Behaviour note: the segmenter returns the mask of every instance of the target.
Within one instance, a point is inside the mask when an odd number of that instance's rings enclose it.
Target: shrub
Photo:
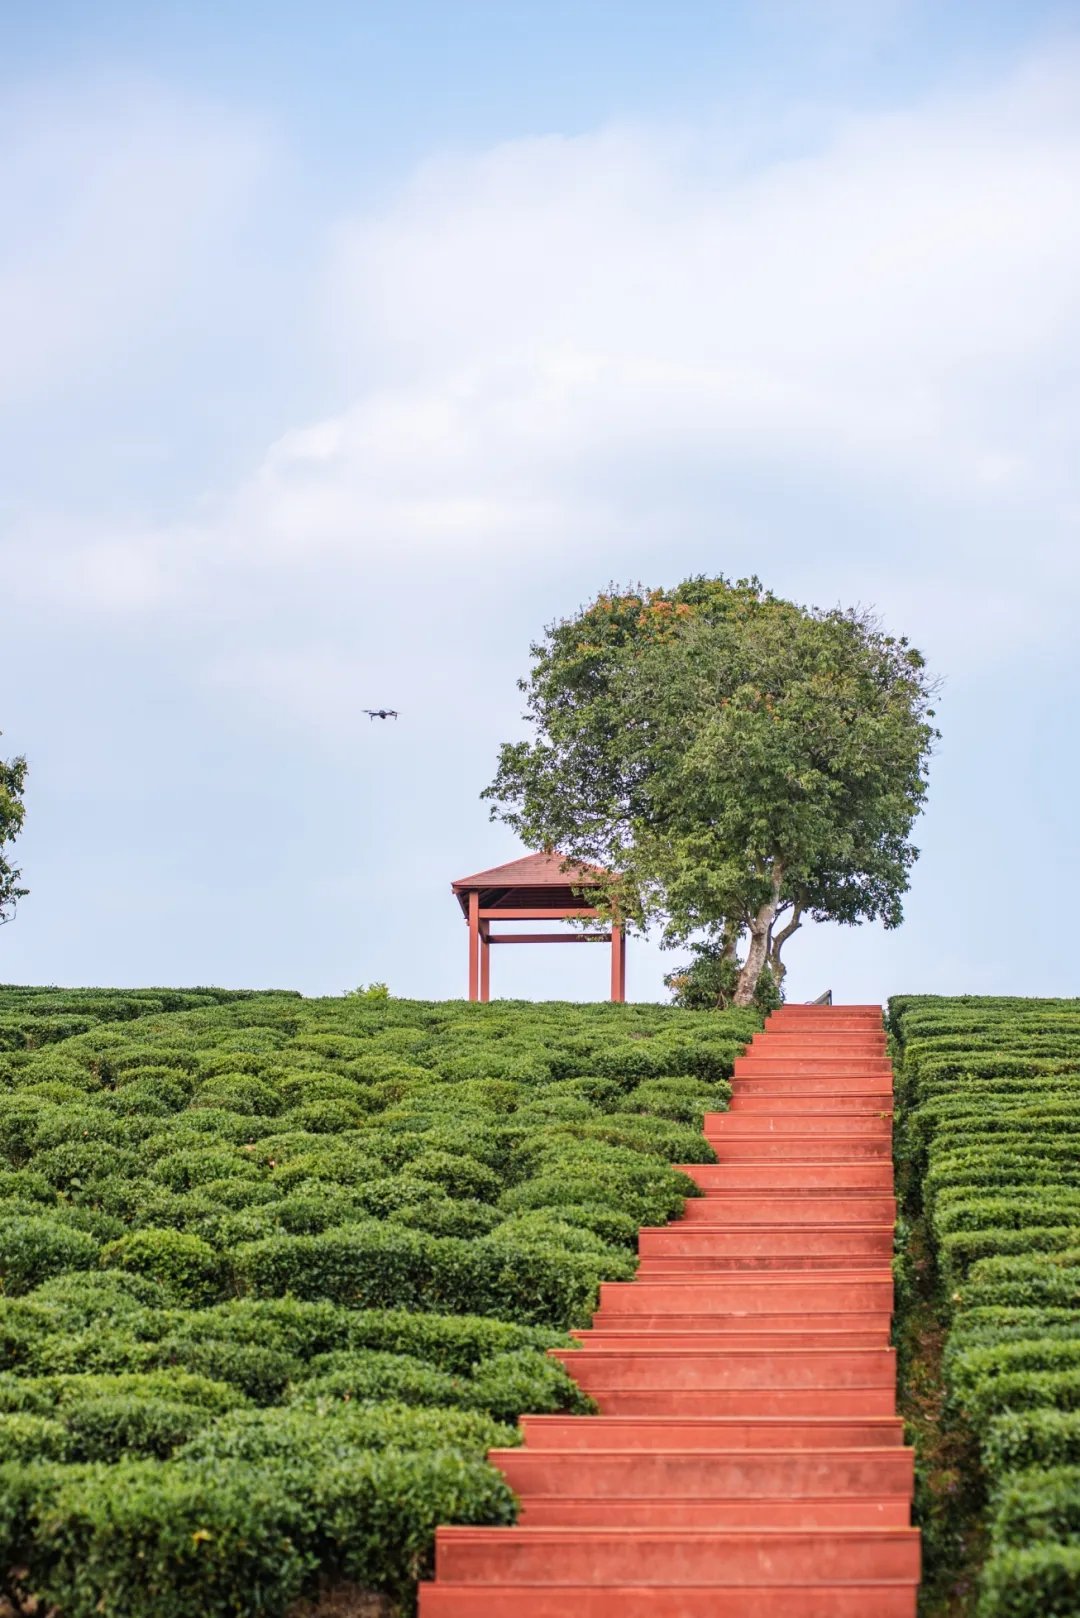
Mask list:
[[[1074,1370],[1009,1372],[979,1382],[969,1391],[964,1401],[965,1410],[974,1425],[979,1426],[989,1417],[1000,1412],[1048,1409],[1060,1412],[1080,1410],[1080,1370]]]
[[[569,1342],[557,1332],[466,1314],[418,1314],[402,1309],[355,1311],[346,1316],[349,1345],[356,1347],[387,1349],[400,1353],[409,1353],[452,1373],[468,1374],[480,1361],[518,1349],[542,1350]]]
[[[35,1171],[55,1189],[76,1193],[108,1179],[134,1177],[141,1171],[142,1159],[136,1150],[101,1141],[69,1141],[36,1154],[34,1159]]]
[[[192,1088],[187,1075],[169,1067],[136,1069],[138,1076],[127,1081],[106,1098],[105,1103],[113,1113],[131,1116],[154,1116],[163,1117],[179,1112],[188,1102]]]
[[[105,1395],[71,1402],[64,1408],[64,1423],[68,1440],[65,1459],[76,1461],[120,1460],[127,1456],[166,1457],[213,1419],[211,1412],[199,1405],[162,1397]]]
[[[464,1380],[437,1369],[410,1355],[367,1350],[332,1354],[315,1364],[312,1376],[301,1384],[293,1395],[294,1401],[340,1400],[364,1403],[390,1401],[410,1405],[427,1405],[445,1408],[470,1406]]]
[[[1042,1540],[1080,1542],[1080,1466],[1036,1468],[1006,1475],[995,1496],[991,1521],[991,1536],[998,1545],[1023,1548]]]
[[[385,1590],[396,1600],[408,1599],[418,1578],[429,1577],[433,1570],[434,1529],[444,1522],[493,1525],[512,1523],[516,1511],[514,1497],[502,1476],[486,1463],[448,1450],[414,1453],[391,1450],[336,1463],[309,1476],[300,1499],[318,1526],[311,1543],[323,1568],[366,1588]]]
[[[561,1175],[556,1171],[538,1174],[514,1187],[501,1197],[501,1206],[509,1212],[544,1207],[579,1206],[601,1199],[604,1205],[629,1217],[635,1225],[664,1223],[681,1211],[685,1194],[682,1186],[692,1184],[681,1176],[669,1175],[661,1182],[630,1175],[600,1158],[589,1159],[583,1155],[578,1161],[569,1163],[566,1173]]]
[[[601,1279],[628,1279],[636,1266],[628,1254],[621,1258],[610,1249],[595,1253],[570,1253],[555,1240],[516,1241],[499,1230],[472,1245],[478,1261],[477,1283],[471,1298],[458,1306],[477,1313],[508,1314],[525,1324],[551,1323],[565,1328],[586,1325],[594,1311]]]
[[[281,1099],[270,1084],[249,1074],[225,1072],[217,1074],[205,1081],[199,1088],[194,1098],[194,1105],[220,1108],[243,1114],[271,1117],[281,1110]]]
[[[102,1263],[145,1275],[160,1283],[177,1301],[197,1305],[209,1301],[220,1294],[224,1270],[220,1257],[208,1243],[197,1236],[172,1229],[141,1229],[112,1243],[102,1251]]]
[[[239,1246],[232,1255],[233,1271],[240,1291],[255,1297],[293,1296],[310,1299],[325,1299],[355,1307],[403,1305],[418,1308],[454,1307],[476,1270],[471,1244],[432,1237],[372,1220],[308,1237],[279,1237]]]
[[[89,1268],[98,1259],[98,1245],[92,1236],[60,1222],[56,1217],[28,1215],[0,1218],[0,1286],[6,1294],[24,1293],[49,1277],[68,1271]]]
[[[481,1202],[444,1196],[416,1202],[397,1209],[389,1216],[393,1222],[436,1235],[469,1238],[486,1234],[500,1224],[501,1218],[499,1211]]]
[[[152,1177],[174,1191],[185,1191],[197,1186],[224,1179],[247,1178],[260,1175],[260,1166],[236,1150],[212,1147],[188,1148],[160,1157],[152,1166]]]
[[[695,1076],[676,1076],[642,1081],[625,1096],[624,1105],[628,1111],[639,1112],[691,1126],[700,1131],[704,1112],[727,1106],[731,1093],[730,1083],[706,1085]]]
[[[525,1413],[588,1413],[595,1410],[594,1402],[578,1387],[559,1362],[519,1349],[493,1355],[481,1361],[474,1373],[470,1390],[470,1401],[496,1419],[511,1422]]]
[[[289,1109],[282,1117],[282,1122],[297,1130],[318,1134],[333,1135],[355,1127],[363,1120],[366,1109],[355,1101],[336,1099],[309,1100]]]
[[[1000,1415],[989,1421],[980,1439],[984,1462],[991,1477],[1013,1470],[1040,1465],[1047,1466],[1080,1463],[1080,1412],[1038,1408],[1022,1415]]]
[[[225,1468],[240,1463],[261,1467],[294,1460],[305,1466],[316,1466],[360,1452],[377,1452],[388,1449],[420,1452],[451,1449],[478,1459],[493,1447],[512,1446],[521,1440],[513,1430],[474,1410],[441,1410],[390,1403],[360,1405],[334,1399],[319,1402],[316,1409],[304,1404],[269,1410],[242,1410],[231,1413],[205,1429],[178,1453],[177,1460]]]
[[[440,1521],[496,1523],[512,1521],[514,1500],[502,1479],[485,1463],[448,1450],[411,1452],[388,1450],[312,1466],[292,1460],[240,1473],[187,1461],[76,1468],[50,1488],[35,1512],[30,1567],[37,1588],[72,1618],[86,1618],[103,1610],[122,1618],[142,1618],[149,1609],[158,1618],[256,1618],[279,1613],[314,1580],[315,1569],[405,1598],[417,1576],[429,1570],[434,1527]]]
[[[56,1485],[36,1515],[30,1570],[37,1588],[71,1618],[87,1618],[104,1610],[118,1618],[198,1618],[208,1615],[280,1613],[300,1592],[313,1567],[313,1555],[298,1544],[298,1514],[284,1477],[127,1461],[118,1465],[75,1468]]]
[[[1080,1545],[1056,1545],[1043,1544],[1027,1549],[1006,1549],[994,1556],[988,1565],[978,1609],[979,1618],[1074,1618],[1080,1607]]]
[[[48,1416],[33,1412],[15,1411],[0,1414],[0,1483],[9,1462],[30,1463],[42,1460],[67,1458],[69,1434],[62,1423]]]
[[[410,1173],[419,1179],[437,1184],[452,1198],[492,1201],[497,1198],[501,1189],[500,1177],[487,1165],[470,1157],[428,1147],[410,1161]]]
[[[202,1322],[192,1321],[188,1336],[178,1332],[161,1340],[149,1353],[148,1361],[161,1366],[175,1365],[220,1382],[228,1383],[259,1404],[271,1404],[282,1398],[288,1385],[301,1374],[302,1363],[298,1357],[275,1347],[201,1335]]]

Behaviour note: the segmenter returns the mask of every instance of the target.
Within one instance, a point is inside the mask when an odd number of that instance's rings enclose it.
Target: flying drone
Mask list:
[[[385,720],[391,718],[397,719],[399,716],[397,711],[393,710],[379,709],[375,710],[365,709],[364,711],[373,721],[376,717],[381,720]]]

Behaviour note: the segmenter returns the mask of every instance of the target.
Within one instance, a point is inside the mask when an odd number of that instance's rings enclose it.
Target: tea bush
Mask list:
[[[1080,1612],[1080,1109],[1080,1001],[899,997],[890,1002],[890,1027],[900,1047],[897,1147],[921,1200],[950,1329],[943,1362],[949,1405],[975,1436],[989,1502],[989,1551],[979,1601],[979,1618],[1031,1618]]]
[[[436,1522],[509,1522],[515,1502],[484,1452],[516,1441],[513,1424],[524,1410],[588,1412],[592,1405],[546,1349],[572,1345],[566,1329],[589,1321],[600,1280],[631,1276],[637,1228],[671,1218],[696,1188],[671,1163],[710,1160],[701,1114],[727,1106],[732,1062],[759,1024],[755,1013],[695,1014],[662,1007],[412,1003],[370,994],[314,1002],[281,993],[0,990],[0,1596],[67,1617],[274,1618],[325,1577],[347,1579],[410,1605],[416,1578],[428,1572]]]

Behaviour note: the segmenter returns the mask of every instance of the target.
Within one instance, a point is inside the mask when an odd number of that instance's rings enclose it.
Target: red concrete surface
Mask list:
[[[773,1014],[735,1069],[731,1112],[707,1115],[705,1129],[719,1162],[685,1168],[702,1192],[680,1221],[639,1234],[640,1266],[634,1281],[603,1284],[592,1328],[574,1334],[581,1347],[553,1354],[598,1403],[599,1416],[525,1416],[522,1447],[491,1454],[522,1501],[514,1528],[441,1527],[436,1538],[436,1578],[420,1590],[420,1618],[737,1618],[915,1618],[920,1540],[910,1521],[914,1463],[895,1410],[895,1356],[888,1344],[893,1295],[890,1261],[895,1211],[891,1149],[891,1079],[879,1007],[790,1007]]]

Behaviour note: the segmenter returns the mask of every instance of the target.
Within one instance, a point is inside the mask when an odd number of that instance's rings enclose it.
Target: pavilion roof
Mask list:
[[[490,895],[489,903],[494,907],[519,907],[534,906],[542,909],[563,905],[581,905],[572,890],[594,885],[595,879],[607,874],[600,866],[579,862],[567,863],[563,856],[557,853],[533,853],[452,882],[452,891],[467,914],[468,893],[476,891]]]
[[[601,867],[585,863],[569,862],[559,852],[547,853],[534,853],[454,881],[452,887],[454,892],[491,887],[522,886],[530,887],[583,885],[589,878],[608,874]]]

